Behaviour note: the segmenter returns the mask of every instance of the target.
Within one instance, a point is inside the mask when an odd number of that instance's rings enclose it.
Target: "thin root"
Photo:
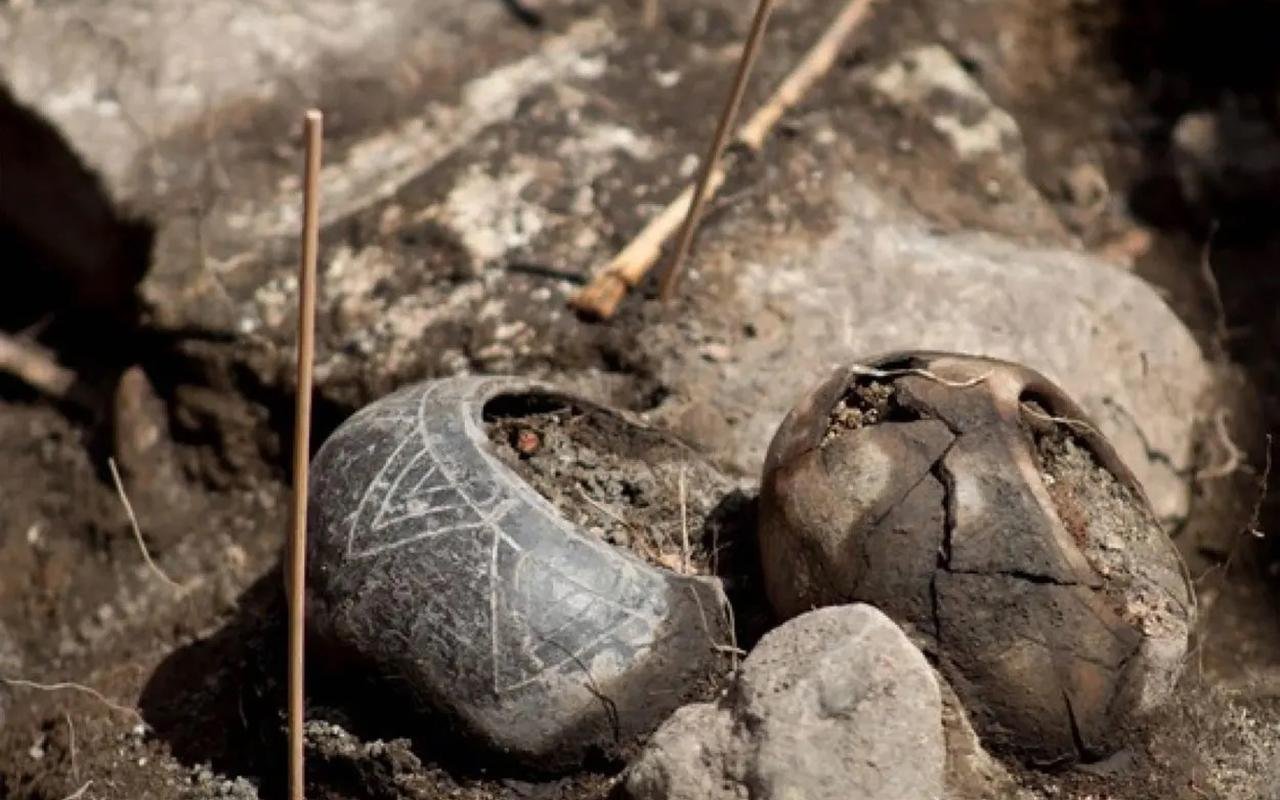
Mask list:
[[[629,522],[613,509],[591,497],[581,485],[577,485],[577,490],[584,500],[598,511],[611,519],[629,532],[631,540],[636,547],[643,550],[642,555],[650,561],[660,561],[663,554],[660,548],[656,550],[650,546],[646,537],[642,536],[634,525]]]
[[[72,691],[87,695],[114,711],[129,716],[140,724],[146,726],[146,722],[138,711],[134,708],[122,705],[108,698],[96,689],[85,685],[72,682],[61,682],[50,684],[45,684],[23,679],[16,678],[0,677],[0,681],[12,687],[25,688],[45,692]]]
[[[92,780],[88,780],[76,790],[64,798],[64,800],[79,800],[91,786],[94,782]]]
[[[718,652],[731,655],[733,659],[733,670],[737,670],[737,659],[746,655],[746,651],[736,646],[736,634],[733,627],[733,617],[732,606],[727,597],[723,597],[724,605],[727,610],[727,619],[731,644],[723,644],[716,642],[708,624],[705,608],[694,586],[691,585],[687,587],[693,597],[698,608],[703,629],[713,649]]]
[[[126,493],[114,459],[109,457],[108,464],[116,489],[130,523],[134,537],[140,549],[145,562],[154,575],[179,593],[185,593],[187,587],[172,580],[153,560],[145,544],[136,515]]]
[[[1266,532],[1262,530],[1260,520],[1263,506],[1267,497],[1272,466],[1272,437],[1268,434],[1266,438],[1266,449],[1264,466],[1258,482],[1259,489],[1250,518],[1242,532],[1247,533],[1254,538],[1264,538]],[[1244,540],[1240,538],[1234,545],[1224,561],[1208,568],[1195,579],[1194,584],[1197,590],[1211,577],[1219,576],[1223,582],[1229,574],[1231,566],[1240,550]],[[1184,659],[1184,663],[1194,658],[1197,662],[1199,675],[1203,678],[1203,651],[1211,632],[1206,620],[1201,620],[1199,625],[1201,631],[1195,646]]]
[[[982,384],[990,378],[991,372],[963,381],[951,381],[925,369],[913,368],[882,370],[865,365],[856,363],[848,366],[848,372],[853,375],[882,379],[886,379],[907,376],[914,376],[921,377],[951,388],[969,388]]]
[[[1265,439],[1266,444],[1265,461],[1263,471],[1259,479],[1259,491],[1253,507],[1250,520],[1246,527],[1246,531],[1256,538],[1265,538],[1265,532],[1261,527],[1260,519],[1263,505],[1267,497],[1269,485],[1269,480],[1272,467],[1272,436],[1268,434]]]
[[[1086,421],[1075,418],[1058,416],[1047,413],[1030,404],[1023,402],[1021,406],[1022,412],[1040,421],[1058,424],[1078,432],[1101,438],[1105,438],[1098,429]]]
[[[1214,341],[1220,355],[1225,354],[1229,332],[1227,323],[1225,307],[1223,302],[1219,284],[1211,265],[1211,254],[1213,241],[1218,229],[1218,224],[1216,219],[1212,224],[1201,253],[1200,266],[1201,276],[1213,304],[1215,329],[1214,334]]]
[[[1227,419],[1228,413],[1226,409],[1219,409],[1214,416],[1214,424],[1218,439],[1226,455],[1222,463],[1200,471],[1195,475],[1198,482],[1224,478],[1234,473],[1242,467],[1244,454],[1231,438],[1227,428]]]

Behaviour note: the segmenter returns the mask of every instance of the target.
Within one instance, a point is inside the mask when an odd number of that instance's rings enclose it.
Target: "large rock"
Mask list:
[[[836,197],[836,220],[831,229],[808,247],[787,244],[733,264],[735,318],[748,320],[753,334],[738,341],[723,363],[712,363],[695,352],[676,358],[663,372],[669,383],[696,398],[711,390],[730,425],[718,448],[745,470],[759,470],[767,443],[781,419],[814,380],[836,366],[870,353],[930,349],[989,356],[1025,364],[1051,379],[1077,400],[1137,477],[1162,521],[1185,515],[1190,495],[1184,476],[1192,463],[1192,434],[1200,397],[1209,384],[1209,371],[1191,335],[1150,286],[1134,276],[1079,252],[1026,246],[983,233],[949,234],[936,231],[868,186],[849,179]],[[664,412],[676,421],[685,408],[674,400]]]
[[[481,416],[488,401],[538,392],[580,406],[586,403],[519,379],[459,378],[410,386],[361,410],[325,441],[312,466],[309,557],[309,623],[319,639],[383,675],[426,707],[445,713],[461,730],[494,749],[542,768],[570,767],[591,752],[614,752],[653,728],[685,700],[699,696],[721,671],[728,631],[718,579],[680,575],[650,565],[575,526],[495,456]]]
[[[626,777],[626,790],[635,800],[789,800],[794,797],[809,800],[899,800],[935,800],[942,796],[945,755],[939,686],[925,658],[890,620],[869,605],[825,608],[797,618],[767,634],[745,660],[736,689],[719,705],[701,704],[682,708],[658,731]]]
[[[223,0],[75,2],[0,7],[0,79],[15,101],[47,121],[102,182],[111,200],[127,205],[163,195],[188,165],[172,160],[165,143],[180,135],[203,138],[208,148],[226,147],[220,138],[243,127],[246,119],[270,106],[324,101],[335,91],[381,76],[376,101],[407,95],[450,56],[459,56],[471,36],[490,31],[489,48],[501,28],[518,28],[498,3],[479,6],[466,0],[364,0],[357,2],[315,2],[302,6]],[[364,120],[353,118],[336,122],[358,127]]]
[[[500,78],[481,96],[450,99],[465,76],[487,73],[536,49],[539,38],[497,2],[390,0],[273,4],[228,0],[129,0],[109,3],[77,1],[0,6],[0,157],[6,164],[6,190],[0,197],[0,223],[40,256],[39,262],[82,293],[97,289],[97,303],[121,302],[143,273],[153,253],[160,271],[195,266],[195,276],[242,252],[247,240],[256,248],[271,244],[273,236],[295,237],[298,114],[313,103],[330,112],[324,191],[327,220],[349,212],[355,204],[393,191],[485,125],[510,116],[523,93],[555,76],[526,66],[511,92]],[[438,140],[424,129],[433,121],[448,129]]]

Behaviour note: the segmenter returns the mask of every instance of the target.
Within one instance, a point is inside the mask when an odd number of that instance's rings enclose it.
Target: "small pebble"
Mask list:
[[[524,429],[519,432],[517,437],[516,448],[523,456],[531,456],[537,452],[541,446],[541,440],[538,434],[534,431],[528,429]]]
[[[1104,174],[1096,165],[1087,162],[1079,164],[1065,172],[1060,178],[1063,195],[1072,204],[1085,209],[1094,209],[1106,203],[1109,192],[1108,184]]]
[[[703,357],[711,362],[722,363],[731,359],[732,355],[731,349],[728,345],[721,343],[709,343],[704,345],[700,348],[700,352]]]
[[[668,71],[659,71],[655,73],[654,77],[659,86],[666,88],[674,87],[681,80],[681,73],[677,70],[672,70]]]

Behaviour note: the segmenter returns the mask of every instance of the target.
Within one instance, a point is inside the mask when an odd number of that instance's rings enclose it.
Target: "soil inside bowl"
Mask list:
[[[893,398],[895,390],[892,384],[877,380],[868,380],[854,384],[831,410],[829,427],[824,440],[829,440],[844,431],[854,430],[883,421],[888,417],[893,409]]]
[[[497,456],[551,503],[568,521],[614,545],[627,548],[650,563],[684,574],[717,574],[719,552],[733,535],[731,514],[726,514],[726,500],[735,494],[735,484],[684,444],[658,431],[638,426],[609,411],[548,394],[502,395],[485,404],[484,419]]]
[[[1038,404],[1023,402],[1023,414],[1030,421],[1038,468],[1060,520],[1080,548],[1086,560],[1106,581],[1107,590],[1116,598],[1115,607],[1118,614],[1149,633],[1184,634],[1188,609],[1172,607],[1173,598],[1155,589],[1164,587],[1176,596],[1185,578],[1157,566],[1167,561],[1158,557],[1159,552],[1172,547],[1146,501],[1101,464],[1084,440],[1072,429],[1073,423],[1049,416]],[[1140,591],[1127,602],[1121,600],[1134,586],[1149,587],[1150,591]]]

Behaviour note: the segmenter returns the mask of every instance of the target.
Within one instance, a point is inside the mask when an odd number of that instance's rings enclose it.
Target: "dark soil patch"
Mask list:
[[[727,544],[734,536],[715,512],[735,485],[688,447],[660,432],[634,424],[605,409],[577,406],[561,398],[543,395],[497,398],[485,407],[490,437],[500,458],[574,524],[616,546],[627,548],[651,563],[684,574],[715,574],[721,541]]]

